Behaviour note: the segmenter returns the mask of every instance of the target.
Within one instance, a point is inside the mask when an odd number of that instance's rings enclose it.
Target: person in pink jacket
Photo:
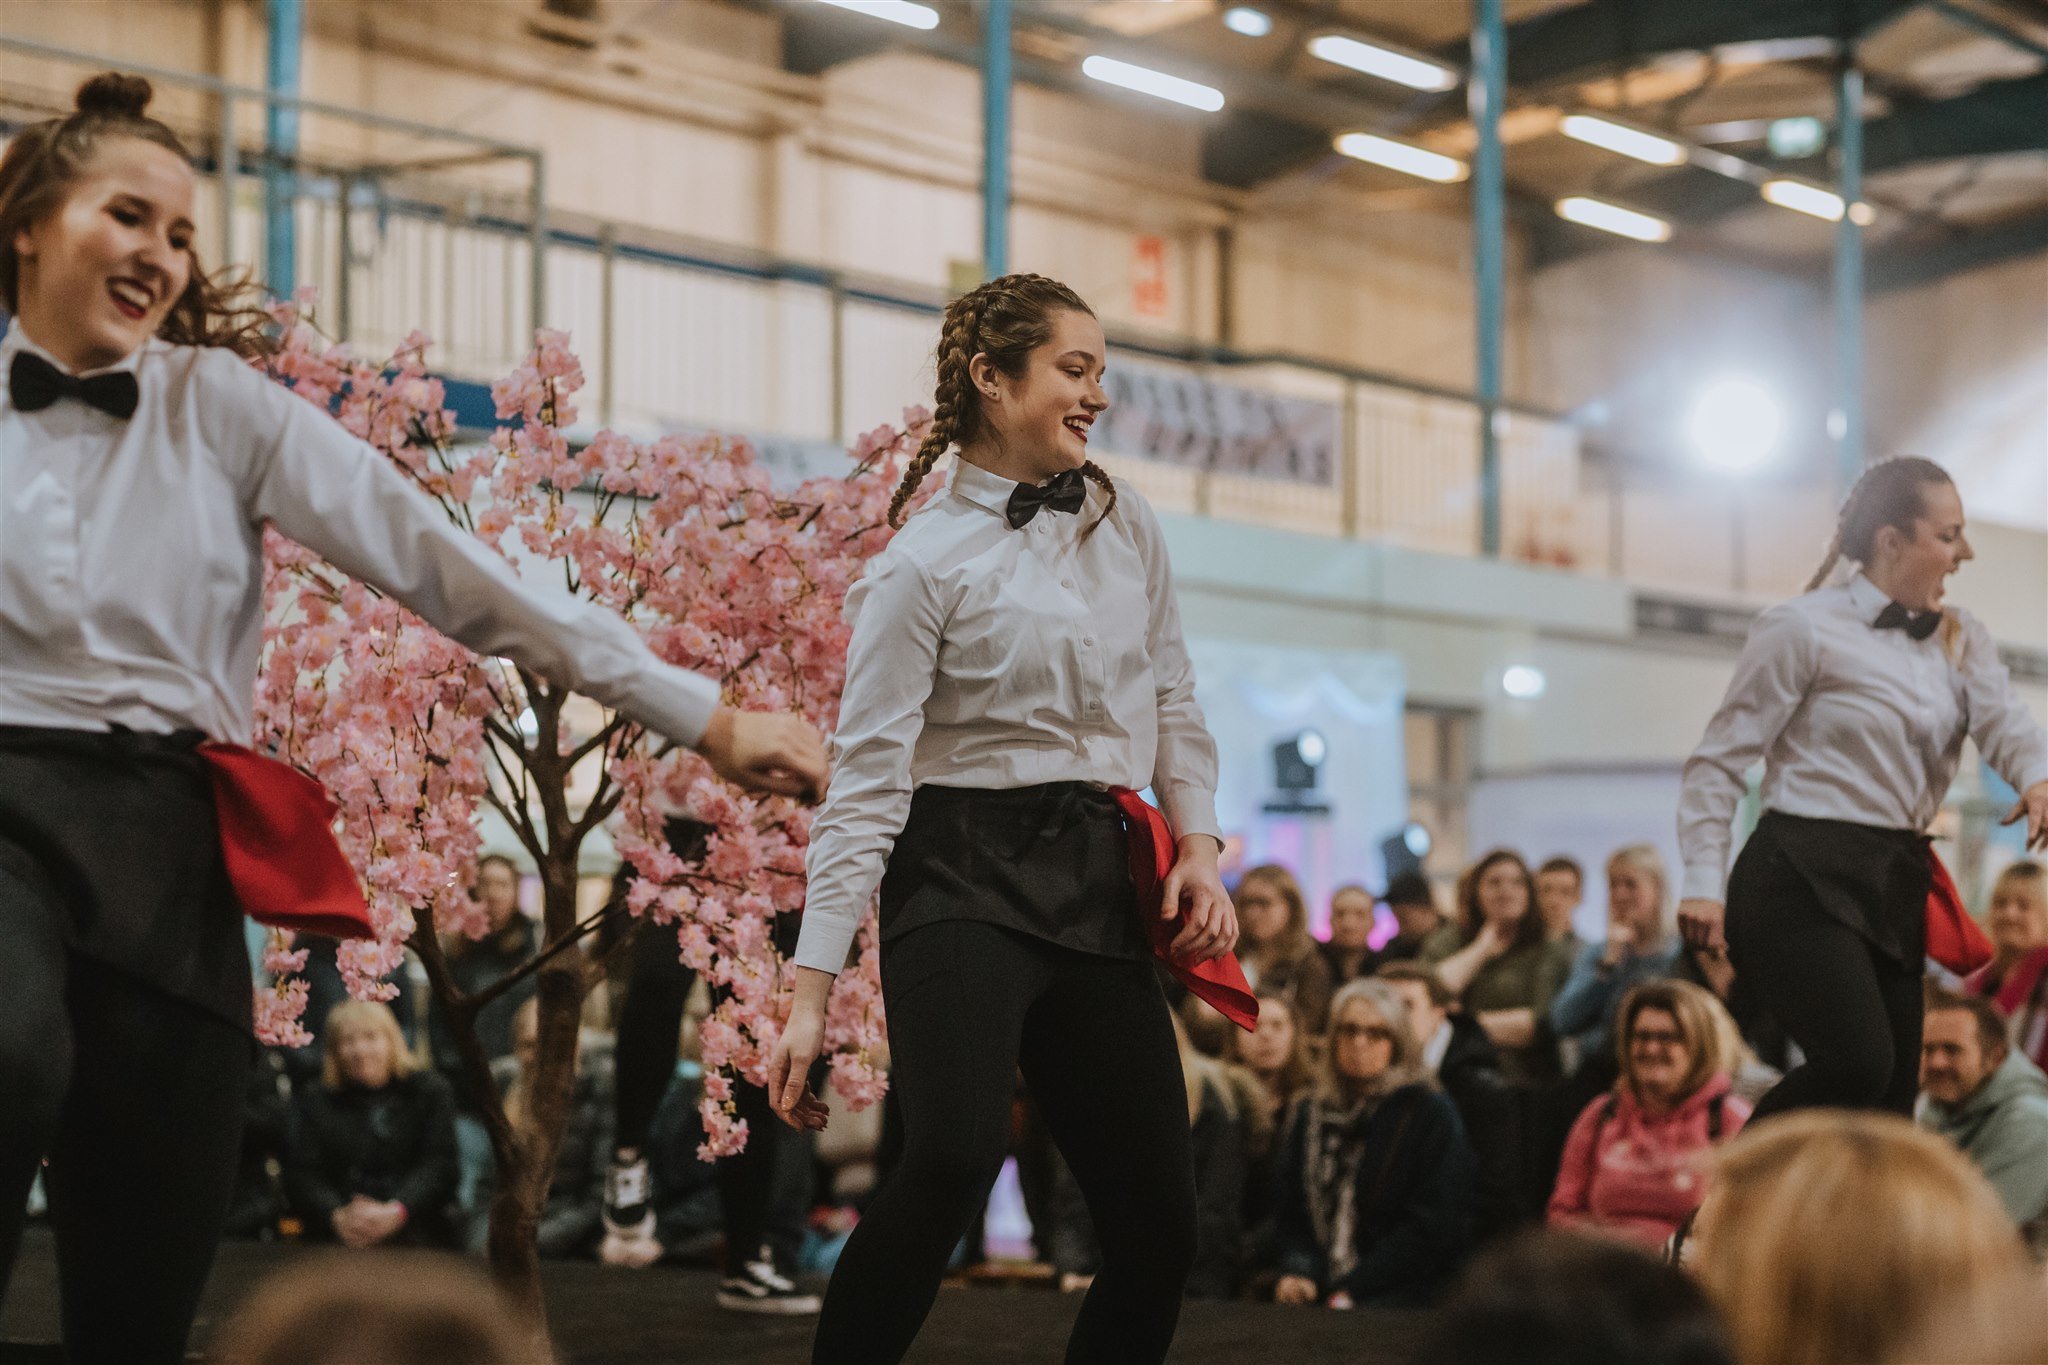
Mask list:
[[[1729,1092],[1735,1058],[1724,1056],[1721,1039],[1733,1033],[1720,1028],[1714,1013],[1722,1007],[1708,992],[1683,981],[1648,982],[1629,992],[1620,1011],[1617,1043],[1621,1076],[1612,1092],[1593,1101],[1578,1117],[1568,1138],[1547,1215],[1551,1224],[1600,1231],[1654,1247],[1666,1242],[1705,1195],[1708,1149],[1741,1129],[1751,1106]]]

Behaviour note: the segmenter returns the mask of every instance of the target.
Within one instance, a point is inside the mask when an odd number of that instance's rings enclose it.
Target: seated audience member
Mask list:
[[[610,1159],[614,1109],[611,1060],[608,1050],[579,1047],[569,1109],[546,1202],[541,1211],[535,1237],[539,1254],[547,1258],[579,1257],[592,1253],[601,1237],[604,1182]],[[527,1131],[533,1123],[530,1078],[538,1056],[538,999],[528,999],[515,1014],[513,1024],[514,1055],[493,1065],[508,1120],[516,1131]],[[495,1172],[487,1172],[479,1187],[477,1201],[470,1213],[468,1244],[472,1254],[483,1254],[487,1245],[491,1199],[495,1192]]]
[[[1749,1104],[1732,1096],[1715,1001],[1704,989],[1668,980],[1638,986],[1625,998],[1618,1018],[1620,1077],[1611,1093],[1592,1102],[1578,1118],[1567,1140],[1548,1211],[1551,1224],[1604,1231],[1653,1247],[1662,1246],[1698,1206],[1706,1187],[1710,1148],[1739,1130],[1750,1114]]]
[[[445,945],[449,972],[464,994],[473,994],[496,984],[533,958],[539,949],[539,927],[518,906],[519,873],[510,859],[497,853],[479,859],[474,897],[484,906],[488,929],[481,939],[455,938]],[[537,978],[531,975],[487,1005],[476,1017],[475,1028],[487,1060],[495,1061],[512,1054],[512,1016],[537,988]],[[462,1065],[444,1011],[437,1001],[429,1001],[429,1037],[434,1067],[456,1087],[458,1102],[466,1112],[474,1108],[462,1080]]]
[[[1994,883],[1988,920],[1989,933],[1996,951],[1992,961],[1964,982],[1967,993],[1992,999],[2008,1022],[2011,1044],[2038,1066],[2048,1070],[2048,871],[2039,863],[2026,859],[2007,866]]]
[[[1724,1325],[1703,1291],[1685,1272],[1641,1251],[1601,1238],[1533,1229],[1476,1258],[1454,1294],[1447,1299],[1408,1365],[1737,1365]]]
[[[1419,958],[1435,961],[1455,951],[1460,944],[1457,925],[1442,914],[1437,905],[1434,892],[1427,877],[1418,871],[1402,872],[1391,879],[1383,900],[1396,921],[1397,933],[1378,951],[1375,966]]]
[[[1428,1080],[1402,998],[1383,982],[1367,978],[1344,986],[1335,997],[1330,1034],[1315,1086],[1297,1107],[1278,1155],[1276,1230],[1281,1274],[1273,1294],[1277,1303],[1396,1306],[1423,1304],[1457,1271],[1470,1244],[1476,1165],[1454,1105]]]
[[[1554,1083],[1560,1075],[1558,1050],[1547,1024],[1547,1011],[1570,969],[1569,950],[1548,940],[1535,904],[1534,881],[1526,865],[1516,853],[1502,849],[1489,852],[1460,880],[1459,893],[1461,943],[1457,950],[1434,958],[1440,976],[1501,1051],[1504,1073],[1511,1084],[1535,1087]],[[1435,946],[1424,961],[1443,950]]]
[[[1234,896],[1241,931],[1236,953],[1253,988],[1287,999],[1299,1023],[1311,1034],[1319,1034],[1324,1026],[1332,990],[1331,971],[1309,929],[1306,902],[1292,874],[1280,865],[1269,864],[1249,869],[1239,881]]]
[[[1547,941],[1561,945],[1574,959],[1585,945],[1575,929],[1575,914],[1584,899],[1584,873],[1579,863],[1570,857],[1559,855],[1546,860],[1535,872],[1536,902]]]
[[[1319,946],[1330,969],[1333,987],[1372,973],[1376,955],[1369,943],[1375,920],[1375,902],[1364,886],[1349,883],[1332,893],[1330,901],[1330,938]]]
[[[544,1334],[523,1309],[499,1292],[482,1271],[452,1258],[421,1252],[398,1252],[370,1259],[327,1253],[291,1265],[262,1282],[214,1338],[207,1358],[217,1365],[552,1365]]]
[[[2009,1044],[2004,1021],[1991,1001],[1930,989],[1923,1027],[1919,1124],[1953,1141],[1982,1171],[2038,1254],[2048,1258],[2048,1076]]]
[[[1895,1359],[1948,1312],[1979,1322],[1997,1315],[2015,1277],[2029,1269],[2026,1252],[1993,1188],[1951,1144],[1894,1115],[1816,1108],[1779,1115],[1739,1136],[1718,1154],[1712,1183],[1685,1250],[1688,1263],[1726,1319],[1742,1365],[1861,1365]],[[1965,1359],[1946,1353],[1918,1361]]]
[[[1615,1017],[1623,998],[1635,985],[1672,976],[1683,943],[1667,922],[1669,911],[1664,864],[1654,846],[1636,844],[1617,851],[1607,863],[1608,897],[1605,940],[1581,949],[1568,979],[1551,1003],[1548,1015],[1551,1027],[1574,1058],[1574,1071],[1587,1077],[1586,1095],[1607,1089],[1616,1076],[1617,1064],[1613,1043]]]
[[[1276,1131],[1283,1125],[1295,1101],[1310,1087],[1314,1080],[1313,1041],[1310,1032],[1300,1024],[1290,1002],[1283,996],[1258,991],[1259,1015],[1256,1028],[1250,1032],[1233,1027],[1226,1044],[1226,1059],[1244,1067],[1259,1083],[1263,1102],[1261,1120],[1269,1130]]]
[[[310,1237],[336,1239],[352,1249],[391,1243],[453,1245],[449,1210],[457,1185],[453,1100],[446,1082],[430,1070],[416,1068],[391,1011],[380,1002],[348,1001],[330,1012],[323,1040],[323,1071],[319,1083],[300,1091],[286,1186]]]
[[[1478,1177],[1475,1208],[1475,1236],[1484,1242],[1528,1220],[1530,1202],[1522,1197],[1521,1111],[1502,1073],[1498,1051],[1479,1026],[1467,1016],[1452,1011],[1455,1002],[1433,968],[1412,961],[1386,964],[1376,976],[1403,999],[1422,1050],[1422,1061],[1457,1108],[1477,1161]]]

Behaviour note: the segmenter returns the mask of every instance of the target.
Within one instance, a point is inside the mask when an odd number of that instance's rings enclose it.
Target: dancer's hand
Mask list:
[[[773,1110],[791,1128],[821,1131],[828,1125],[828,1110],[822,1099],[811,1093],[806,1082],[811,1068],[822,1050],[825,1009],[834,978],[831,973],[799,966],[792,1012],[771,1055],[767,1071],[767,1090]]]
[[[2011,812],[2001,821],[2001,825],[2012,825],[2024,818],[2027,826],[2026,849],[2031,852],[2048,849],[2048,781],[2036,783],[2025,790]]]
[[[1274,1292],[1274,1302],[1284,1305],[1303,1305],[1315,1303],[1319,1297],[1319,1291],[1315,1281],[1298,1275],[1283,1275],[1277,1283]]]
[[[786,714],[741,711],[721,705],[714,713],[697,747],[723,779],[750,790],[788,796],[814,803],[821,798],[829,773],[825,746],[817,731],[801,718]]]
[[[1706,898],[1688,898],[1681,901],[1677,913],[1680,930],[1685,943],[1692,948],[1702,950],[1725,950],[1724,921],[1725,907],[1722,902]]]
[[[1221,880],[1218,868],[1219,845],[1208,835],[1189,835],[1180,840],[1177,860],[1163,883],[1160,915],[1168,921],[1185,910],[1185,924],[1168,949],[1173,957],[1196,964],[1215,959],[1231,951],[1239,935],[1235,908]]]

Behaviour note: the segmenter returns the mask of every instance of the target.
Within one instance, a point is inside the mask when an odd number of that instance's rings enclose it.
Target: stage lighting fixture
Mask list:
[[[1463,180],[1469,172],[1461,161],[1410,144],[1372,134],[1354,132],[1341,135],[1335,141],[1335,149],[1343,155],[1410,175],[1440,183],[1450,183]]]
[[[1708,466],[1730,473],[1746,472],[1769,460],[1776,453],[1784,431],[1784,416],[1779,397],[1765,384],[1749,376],[1727,376],[1711,382],[1696,398],[1686,420],[1686,434],[1700,460]]]
[[[1575,140],[1658,166],[1676,166],[1686,161],[1686,151],[1679,143],[1646,131],[1591,115],[1575,114],[1566,116],[1560,123],[1560,131]]]
[[[1083,73],[1094,79],[1206,112],[1215,112],[1224,107],[1224,95],[1215,88],[1150,68],[1099,55],[1090,55],[1082,64]]]
[[[1273,25],[1271,17],[1263,11],[1246,6],[1236,6],[1226,11],[1223,17],[1224,24],[1231,31],[1240,35],[1253,38],[1264,37],[1271,32]]]
[[[1451,90],[1460,82],[1456,70],[1433,60],[1343,34],[1325,34],[1315,38],[1308,45],[1308,53],[1322,60],[1420,91],[1435,93]]]
[[[1554,208],[1559,216],[1567,220],[1643,242],[1662,242],[1668,240],[1672,231],[1670,223],[1662,219],[1587,196],[1573,196],[1559,201]]]

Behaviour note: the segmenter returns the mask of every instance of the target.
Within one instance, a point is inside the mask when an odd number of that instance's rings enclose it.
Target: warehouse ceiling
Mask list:
[[[1780,178],[1827,188],[1835,180],[1836,71],[1846,44],[1861,66],[1871,271],[1878,286],[1925,279],[2002,257],[2048,249],[2048,0],[1508,0],[1509,102],[1502,124],[1510,198],[1546,257],[1609,246],[1613,238],[1553,215],[1557,201],[1583,195],[1665,221],[1675,241],[1797,268],[1825,260],[1834,224],[1766,201],[1759,187]],[[1455,0],[1014,0],[1016,78],[1140,106],[1202,126],[1204,175],[1220,186],[1246,193],[1309,170],[1375,189],[1426,183],[1339,155],[1332,146],[1341,133],[1365,132],[1465,162],[1475,142],[1459,78],[1469,59],[1470,4]],[[980,5],[966,0],[920,0],[938,19],[929,31],[904,27],[815,0],[731,0],[781,16],[785,66],[810,75],[892,48],[917,48],[966,63],[977,58]],[[1092,54],[1137,64],[1210,86],[1225,98],[1222,110],[1203,113],[1089,81],[1080,66]],[[1441,67],[1446,89],[1418,90],[1311,55],[1312,42],[1335,35]],[[1651,165],[1563,135],[1567,117],[1591,114],[1679,144],[1678,165]],[[1447,183],[1425,189],[1455,206],[1466,191]]]

